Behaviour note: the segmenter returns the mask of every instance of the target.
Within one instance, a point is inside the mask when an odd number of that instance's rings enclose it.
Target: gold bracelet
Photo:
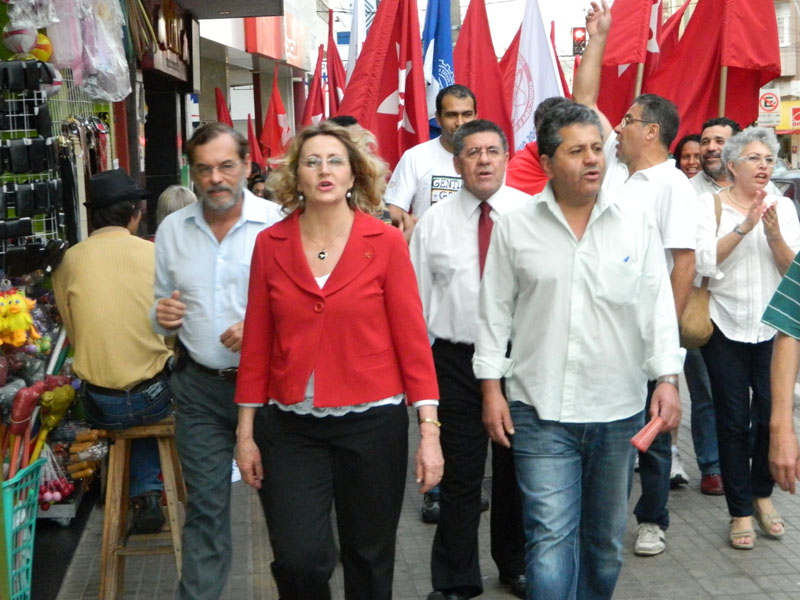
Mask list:
[[[430,423],[434,425],[439,428],[441,427],[441,422],[433,418],[426,418],[418,420],[420,425],[421,425],[425,423]]]

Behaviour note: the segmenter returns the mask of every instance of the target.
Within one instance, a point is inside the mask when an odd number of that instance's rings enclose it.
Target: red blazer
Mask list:
[[[315,372],[314,387],[315,406],[326,407],[351,405],[375,401],[405,392],[409,403],[425,399],[439,399],[438,387],[418,290],[406,243],[400,231],[357,210],[351,232],[341,257],[324,287],[320,289],[311,272],[302,248],[299,226],[299,210],[260,233],[256,241],[252,261],[242,350],[235,398],[237,403],[265,403],[271,398],[285,404],[302,402],[310,373]]]

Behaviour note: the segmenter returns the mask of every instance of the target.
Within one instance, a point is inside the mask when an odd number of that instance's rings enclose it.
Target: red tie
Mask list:
[[[479,256],[480,276],[482,277],[484,266],[492,232],[493,222],[490,217],[491,207],[486,201],[481,201],[480,208],[481,213],[479,218],[478,229],[478,242]]]

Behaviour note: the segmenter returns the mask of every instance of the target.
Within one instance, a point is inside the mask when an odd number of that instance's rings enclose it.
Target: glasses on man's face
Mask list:
[[[325,163],[329,168],[336,169],[344,167],[349,163],[345,157],[337,155],[333,155],[326,159],[316,156],[309,156],[300,160],[300,164],[310,169],[320,169]]]
[[[629,114],[625,114],[621,122],[621,128],[624,128],[631,124],[631,123],[636,122],[651,124],[655,123],[655,121],[649,120],[638,119]]]
[[[738,161],[745,161],[755,166],[759,166],[762,164],[766,165],[769,168],[773,168],[775,164],[776,160],[773,155],[768,155],[750,154],[745,156],[739,157]]]
[[[201,164],[196,165],[192,167],[192,171],[199,177],[204,179],[210,177],[215,170],[224,176],[230,176],[236,173],[242,162],[226,161],[217,166],[213,166]]]
[[[481,147],[471,147],[464,150],[463,153],[464,157],[470,160],[477,160],[485,153],[489,159],[493,159],[498,158],[504,154],[504,151],[500,147],[491,145],[493,146]]]

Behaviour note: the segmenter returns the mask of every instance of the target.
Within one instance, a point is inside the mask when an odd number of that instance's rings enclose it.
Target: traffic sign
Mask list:
[[[781,114],[780,107],[780,98],[775,92],[765,92],[759,96],[759,108],[758,125],[764,127],[776,127],[780,125],[780,118]]]
[[[780,100],[776,93],[770,92],[764,92],[759,99],[760,112],[779,112],[780,104]]]

